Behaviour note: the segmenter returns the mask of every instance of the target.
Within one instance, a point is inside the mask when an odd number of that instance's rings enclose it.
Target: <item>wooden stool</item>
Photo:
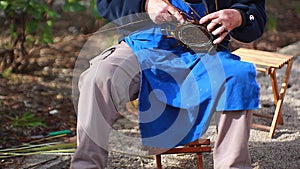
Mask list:
[[[156,154],[156,161],[157,167],[158,169],[162,169],[161,159],[161,155],[166,154],[170,154],[189,153],[196,153],[197,155],[197,163],[198,169],[203,169],[203,165],[202,154],[204,152],[211,152],[210,141],[210,139],[199,139],[183,146],[172,148],[162,153],[161,150],[162,149],[153,149],[149,150],[149,154]]]
[[[273,92],[274,97],[275,111],[273,116],[269,116],[261,114],[254,114],[255,116],[272,119],[271,127],[269,126],[258,124],[252,124],[253,127],[269,131],[269,138],[273,138],[277,124],[283,125],[283,121],[281,109],[283,104],[283,100],[286,92],[293,62],[293,56],[289,55],[281,54],[273,52],[269,52],[257,50],[243,48],[239,48],[232,53],[240,56],[242,61],[253,63],[256,65],[257,71],[261,71],[269,75],[271,81]],[[276,69],[280,69],[287,64],[284,76],[282,82],[280,90],[279,91],[278,84],[276,74]]]

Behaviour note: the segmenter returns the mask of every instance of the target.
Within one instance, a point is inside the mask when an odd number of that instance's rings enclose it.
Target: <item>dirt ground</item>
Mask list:
[[[72,86],[73,68],[80,51],[91,33],[97,30],[101,26],[101,21],[94,25],[93,20],[87,18],[83,18],[87,15],[68,15],[57,21],[54,27],[55,37],[54,39],[55,43],[50,45],[37,51],[38,57],[32,58],[31,61],[30,70],[23,73],[12,73],[7,76],[0,76],[0,119],[1,123],[0,132],[0,149],[22,144],[22,143],[32,141],[31,136],[47,134],[48,132],[69,129],[73,131],[72,136],[75,134],[76,122],[76,114],[72,100]],[[239,47],[245,47],[269,51],[276,51],[281,48],[300,40],[300,13],[295,10],[298,5],[298,11],[300,4],[297,0],[288,1],[282,0],[267,0],[267,13],[270,18],[277,18],[277,24],[276,28],[270,27],[261,38],[250,44],[244,44],[239,42],[233,41],[232,45],[234,48]],[[36,127],[12,126],[18,117],[22,117],[27,112],[33,114],[41,120],[47,127],[42,126]],[[0,166],[6,166],[21,159],[8,159],[1,161]],[[81,22],[76,21],[78,18]]]

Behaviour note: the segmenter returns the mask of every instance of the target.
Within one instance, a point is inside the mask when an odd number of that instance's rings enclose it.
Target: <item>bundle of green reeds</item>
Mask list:
[[[63,140],[61,138],[66,136],[68,134],[59,134],[61,135],[50,136],[42,138],[32,141],[28,143],[25,143],[19,146],[13,147],[12,148],[0,149],[0,159],[8,158],[13,157],[23,156],[39,154],[47,154],[64,155],[68,155],[74,153],[76,148],[76,142],[72,140],[72,141],[64,139]],[[63,141],[52,141],[54,140],[61,140]]]

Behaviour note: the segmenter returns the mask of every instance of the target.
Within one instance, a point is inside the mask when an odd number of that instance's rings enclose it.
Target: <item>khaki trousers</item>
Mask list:
[[[81,74],[79,81],[79,88],[80,94],[78,104],[77,136],[78,146],[76,151],[72,159],[71,166],[72,169],[101,169],[105,168],[108,156],[108,144],[109,134],[111,131],[111,127],[117,115],[118,110],[123,107],[128,101],[136,99],[139,93],[140,81],[140,72],[138,62],[132,51],[125,43],[121,43],[106,50],[101,54],[90,61],[90,66],[86,71]],[[248,143],[252,113],[245,110],[246,111],[223,112],[219,112],[218,134],[214,148],[214,169],[238,168],[243,169],[251,168],[251,163],[248,148]]]

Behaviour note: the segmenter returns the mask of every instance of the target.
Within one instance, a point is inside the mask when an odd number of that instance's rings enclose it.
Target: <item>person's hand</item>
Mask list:
[[[157,24],[161,24],[165,22],[169,22],[173,20],[174,18],[178,20],[181,23],[185,22],[182,16],[177,9],[173,6],[172,6],[168,0],[146,0],[145,9],[149,16],[152,21]]]
[[[225,9],[207,15],[201,18],[199,22],[200,22],[200,24],[208,23],[207,28],[213,35],[217,36],[213,43],[216,44],[217,44],[221,43],[228,33],[235,28],[239,27],[242,23],[242,17],[239,11],[235,9]]]

